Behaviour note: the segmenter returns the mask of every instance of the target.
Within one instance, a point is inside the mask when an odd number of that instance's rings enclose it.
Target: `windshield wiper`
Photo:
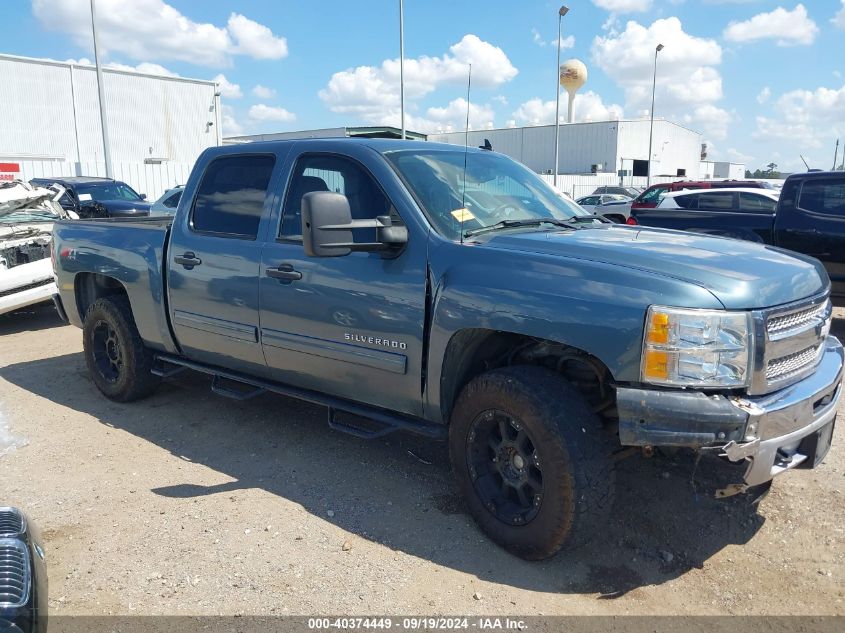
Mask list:
[[[577,224],[585,220],[590,222],[598,220],[604,223],[611,223],[613,222],[598,214],[591,215],[573,216],[567,220],[563,220],[554,218],[538,218],[515,220],[503,220],[491,225],[468,230],[464,233],[464,237],[468,237],[502,229],[526,226],[538,226],[542,224],[550,224],[566,228],[578,228]]]
[[[530,226],[538,226],[542,224],[549,224],[572,229],[577,228],[575,224],[568,221],[552,218],[531,218],[533,219],[507,220],[502,220],[491,225],[468,230],[464,233],[464,237],[468,237],[494,231],[503,229]]]

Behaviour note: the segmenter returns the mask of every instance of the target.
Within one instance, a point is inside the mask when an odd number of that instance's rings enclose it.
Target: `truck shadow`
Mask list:
[[[176,457],[206,466],[234,480],[220,485],[204,486],[189,482],[150,490],[154,494],[178,500],[258,488],[301,505],[308,511],[360,537],[490,581],[543,592],[599,594],[604,599],[617,598],[641,586],[661,584],[703,564],[727,545],[747,543],[765,522],[745,496],[717,502],[711,495],[723,470],[706,459],[696,464],[687,454],[632,457],[618,462],[616,517],[590,546],[537,564],[515,559],[485,538],[468,515],[451,481],[446,445],[398,435],[371,443],[328,430],[323,408],[269,394],[240,403],[210,395],[208,377],[188,373],[163,386],[148,400],[121,406],[103,398],[88,378],[81,352],[48,359],[13,364],[0,369],[0,377],[24,389],[162,447]],[[282,512],[274,524],[285,530],[285,518]]]
[[[14,334],[29,331],[39,331],[63,325],[53,302],[47,302],[22,308],[15,311],[0,315],[0,337],[9,334]]]

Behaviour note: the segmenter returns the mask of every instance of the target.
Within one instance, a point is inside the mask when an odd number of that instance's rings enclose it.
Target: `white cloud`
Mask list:
[[[841,30],[845,30],[845,0],[841,0],[842,7],[831,20],[835,27]]]
[[[267,27],[236,13],[231,14],[225,26],[217,26],[211,23],[194,21],[163,0],[108,0],[97,3],[98,38],[103,54],[121,53],[133,59],[146,60],[177,60],[205,66],[231,66],[233,55],[245,55],[258,59],[278,59],[287,55],[286,38],[274,36]],[[70,34],[75,43],[87,50],[92,50],[90,11],[89,0],[32,0],[33,13],[45,28]]]
[[[460,129],[464,129],[467,117],[467,101],[463,98],[457,98],[444,107],[431,107],[427,109],[425,118],[419,118],[411,117],[411,122],[415,129],[425,132]],[[469,123],[470,129],[478,129],[493,128],[494,110],[487,104],[477,104],[471,103],[469,107]]]
[[[474,89],[497,87],[515,77],[518,72],[501,49],[471,34],[467,34],[457,43],[450,47],[449,52],[439,57],[422,56],[405,60],[405,83],[406,113],[413,113],[419,99],[444,86],[465,86],[470,62],[472,66],[472,83]],[[320,99],[334,112],[351,115],[370,123],[399,126],[400,117],[399,88],[399,59],[383,60],[380,66],[361,66],[334,73],[326,87],[319,92]]]
[[[251,106],[248,112],[249,118],[255,121],[292,122],[296,120],[295,114],[281,107],[268,106],[264,104],[258,104]]]
[[[532,35],[532,39],[534,43],[541,47],[551,46],[556,48],[558,43],[557,38],[547,41],[543,39],[540,33],[536,28],[531,28]],[[561,49],[569,49],[574,47],[575,43],[575,37],[572,35],[560,38],[560,45]]]
[[[626,110],[642,116],[650,113],[655,48],[658,43],[666,47],[659,53],[655,105],[655,115],[696,127],[708,136],[723,138],[732,115],[715,104],[723,98],[722,78],[718,68],[722,60],[722,48],[715,40],[692,36],[684,31],[681,21],[676,17],[657,20],[647,28],[635,21],[629,21],[622,32],[609,31],[607,35],[595,37],[592,47],[592,61],[625,90]]]
[[[241,98],[243,94],[239,85],[231,82],[222,74],[218,74],[213,79],[214,82],[218,84],[219,90],[223,97],[233,99]]]
[[[806,9],[802,4],[798,4],[792,11],[779,7],[768,13],[760,13],[745,21],[736,21],[730,22],[724,31],[723,35],[726,40],[742,43],[768,39],[777,39],[777,46],[806,45],[812,44],[819,30],[815,22],[809,18]]]
[[[646,11],[651,8],[652,0],[592,0],[593,4],[598,7],[614,13],[629,13]]]
[[[280,59],[287,56],[288,52],[286,38],[275,36],[269,28],[240,14],[232,13],[227,23],[227,28],[235,43],[233,52],[247,55],[256,59]]]
[[[616,104],[605,105],[599,95],[591,91],[587,91],[576,95],[574,105],[575,122],[616,120],[623,117],[623,108]],[[521,104],[513,113],[513,119],[523,125],[536,125],[553,124],[556,105],[554,100],[544,101],[538,98],[533,98]],[[566,122],[568,105],[566,99],[562,97],[560,108],[560,122]]]
[[[771,92],[770,88],[766,85],[757,96],[756,99],[759,104],[763,104],[767,102],[771,96]]]
[[[845,136],[845,119],[842,115],[845,110],[845,85],[838,89],[820,87],[812,91],[804,90],[794,90],[781,95],[774,104],[775,117],[757,116],[757,130],[753,135],[754,140],[764,140],[779,139],[793,144],[800,148],[818,148],[829,143],[830,139]]]
[[[276,96],[276,92],[273,88],[266,87],[258,83],[252,90],[252,94],[257,97],[261,99],[271,99]]]
[[[235,118],[234,112],[230,106],[223,104],[221,109],[222,129],[223,136],[239,136],[244,134],[244,128]]]

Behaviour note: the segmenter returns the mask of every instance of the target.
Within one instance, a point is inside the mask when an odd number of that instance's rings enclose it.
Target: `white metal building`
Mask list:
[[[745,179],[746,164],[738,163],[718,161],[701,160],[700,175],[702,179]]]
[[[609,173],[616,177],[620,171],[626,172],[626,183],[632,177],[645,176],[647,168],[650,120],[643,119],[560,124],[558,174],[573,174]],[[508,155],[541,174],[553,174],[554,154],[554,125],[469,131],[469,144],[473,146],[483,145],[484,139],[489,139],[494,150]],[[702,137],[699,133],[664,119],[655,119],[652,158],[652,176],[699,178]],[[464,145],[466,135],[462,132],[430,134],[427,140]]]
[[[91,66],[6,55],[0,55],[0,169],[0,178],[19,177],[25,179],[47,176],[105,176],[105,171],[95,68]],[[107,124],[114,178],[125,181],[138,191],[155,200],[167,187],[184,183],[198,155],[206,148],[220,143],[220,102],[215,82],[153,75],[103,68]]]

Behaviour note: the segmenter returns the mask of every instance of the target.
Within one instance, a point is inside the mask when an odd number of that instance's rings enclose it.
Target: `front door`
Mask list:
[[[262,255],[260,282],[260,316],[262,344],[270,373],[279,381],[360,402],[369,403],[415,415],[421,415],[421,383],[426,285],[426,236],[411,234],[403,252],[388,259],[377,253],[354,252],[344,257],[306,257],[302,246],[300,206],[303,194],[316,191],[332,191],[346,195],[354,220],[390,214],[401,223],[401,218],[371,171],[389,169],[378,155],[361,152],[361,161],[333,154],[305,153],[293,157],[291,174],[276,239],[269,238]],[[374,229],[354,230],[355,242],[374,242]]]
[[[191,359],[253,373],[263,371],[265,364],[258,336],[258,278],[262,243],[259,239],[259,229],[265,209],[270,210],[272,203],[268,190],[276,160],[273,154],[222,155],[207,164],[197,188],[192,208],[186,210],[173,226],[167,265],[170,316],[176,338],[184,354]]]

